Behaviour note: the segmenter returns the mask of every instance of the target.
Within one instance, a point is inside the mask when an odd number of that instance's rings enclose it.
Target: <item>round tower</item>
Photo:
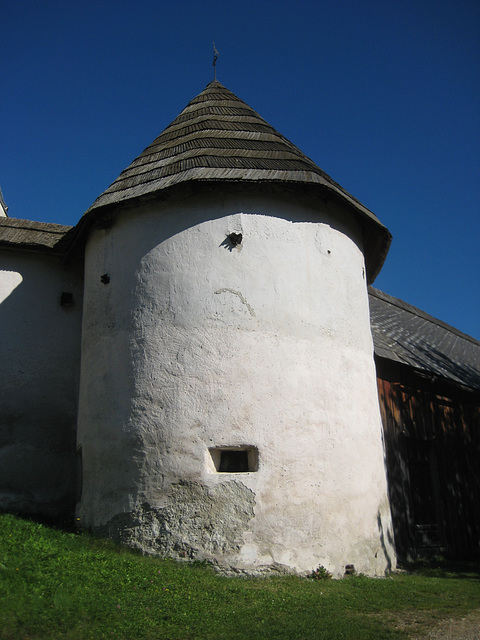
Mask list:
[[[209,84],[97,200],[80,223],[85,235],[85,287],[78,434],[83,470],[83,493],[76,512],[82,525],[148,552],[209,561],[249,573],[275,567],[304,572],[323,565],[335,575],[342,575],[349,564],[365,574],[376,575],[395,565],[366,287],[382,266],[391,237],[375,216],[338,185],[242,101],[216,81]]]

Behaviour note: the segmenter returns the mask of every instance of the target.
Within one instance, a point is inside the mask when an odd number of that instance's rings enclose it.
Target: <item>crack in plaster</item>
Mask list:
[[[241,293],[235,290],[228,288],[224,288],[217,290],[213,293],[217,294],[224,293],[230,293],[237,296],[241,301],[247,308],[249,312],[252,317],[256,317],[255,311],[254,310],[249,304]]]

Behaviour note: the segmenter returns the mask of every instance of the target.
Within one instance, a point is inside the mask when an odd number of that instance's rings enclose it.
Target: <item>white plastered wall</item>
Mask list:
[[[243,525],[236,524],[236,540],[218,541],[218,556],[199,541],[194,524],[181,532],[197,555],[247,570],[274,564],[305,572],[321,564],[339,576],[347,563],[368,574],[381,574],[394,563],[369,315],[360,231],[348,212],[335,205],[295,198],[287,191],[278,195],[243,196],[213,195],[176,203],[154,204],[120,215],[111,229],[94,231],[87,246],[80,405],[78,438],[83,450],[84,492],[77,514],[86,527],[100,527],[145,505],[161,519],[168,511],[168,527],[183,515],[169,511],[172,493],[184,482],[215,492],[220,484],[238,489],[238,503],[245,499]],[[258,470],[247,473],[217,473],[209,452],[210,447],[254,446],[258,451]],[[166,527],[149,524],[153,532],[137,545],[151,553]],[[191,517],[200,528],[216,528],[199,507]],[[226,237],[231,233],[242,233],[242,243],[235,248]],[[255,496],[253,512],[249,513],[249,495]]]
[[[21,250],[1,250],[0,255],[0,325],[3,331],[0,346],[0,508],[27,514],[37,514],[62,519],[72,515],[75,502],[76,465],[75,460],[75,442],[78,389],[80,369],[80,350],[83,280],[82,268],[77,265],[65,266],[60,258]],[[73,295],[73,303],[67,307],[60,304],[62,291]]]

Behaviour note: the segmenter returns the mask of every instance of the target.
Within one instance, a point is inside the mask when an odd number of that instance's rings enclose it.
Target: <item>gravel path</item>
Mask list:
[[[446,620],[434,625],[426,634],[418,635],[411,635],[412,640],[480,640],[480,609],[463,618],[458,618]]]

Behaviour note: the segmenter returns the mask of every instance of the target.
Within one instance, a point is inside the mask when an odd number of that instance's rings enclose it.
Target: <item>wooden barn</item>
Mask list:
[[[379,394],[385,437],[386,462],[396,546],[399,559],[407,560],[430,554],[439,554],[458,559],[475,557],[480,551],[480,342],[412,306],[370,287],[371,323],[374,341]]]

